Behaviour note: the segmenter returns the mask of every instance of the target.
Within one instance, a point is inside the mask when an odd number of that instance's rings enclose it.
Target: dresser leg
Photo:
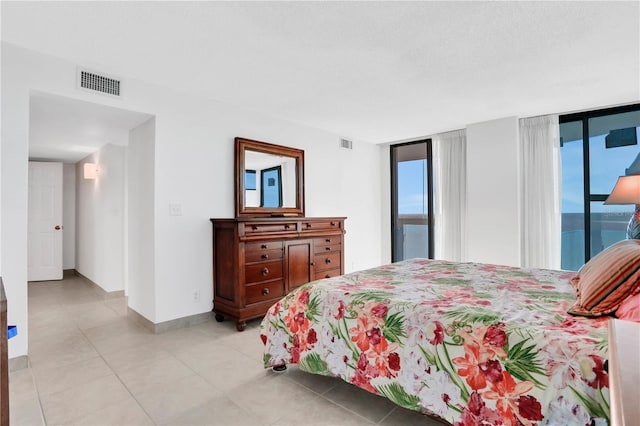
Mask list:
[[[215,316],[215,320],[218,322],[223,322],[224,320],[224,316],[220,314],[216,313]]]
[[[246,326],[246,322],[244,321],[239,321],[236,323],[236,327],[237,331],[241,332],[245,330]]]

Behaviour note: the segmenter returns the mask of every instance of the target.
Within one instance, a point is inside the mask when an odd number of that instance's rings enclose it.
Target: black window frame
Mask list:
[[[432,138],[390,145],[390,162],[391,184],[391,250],[392,262],[397,262],[396,255],[396,238],[395,231],[398,218],[398,194],[397,187],[398,183],[397,168],[397,156],[396,149],[404,146],[418,144],[426,144],[427,178],[427,221],[428,243],[427,251],[429,259],[433,259],[435,243],[434,234],[434,216],[433,193],[433,159]]]
[[[590,165],[589,142],[589,119],[629,112],[640,111],[640,103],[607,108],[596,110],[559,115],[559,124],[581,121],[582,125],[582,134],[583,174],[584,231],[584,248],[585,250],[584,255],[585,263],[591,259],[591,202],[604,202],[610,194],[591,194],[590,185]]]

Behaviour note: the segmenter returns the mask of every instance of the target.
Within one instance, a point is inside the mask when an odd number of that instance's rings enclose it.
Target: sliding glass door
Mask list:
[[[391,154],[392,238],[392,262],[418,257],[425,258],[433,258],[433,252],[432,170],[431,151],[431,140],[414,142],[391,146]]]
[[[604,205],[605,201],[615,184],[618,176],[638,173],[638,170],[631,170],[631,166],[640,158],[640,104],[628,106],[560,116],[561,155],[562,159],[562,269],[577,270],[588,260],[612,244],[625,238],[627,224],[634,211],[634,205]]]

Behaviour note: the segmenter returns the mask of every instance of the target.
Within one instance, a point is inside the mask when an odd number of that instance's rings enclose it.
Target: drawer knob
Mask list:
[[[331,247],[325,247],[325,250],[330,251],[331,249]]]
[[[311,262],[310,264],[311,266],[315,266],[315,262]]]
[[[262,291],[262,295],[266,296],[266,294],[267,296],[270,292],[269,288],[263,288]]]
[[[328,238],[326,239],[325,240],[326,243],[330,243],[331,241],[332,240]]]
[[[262,244],[261,247],[263,249],[267,249],[267,245],[266,244]]]
[[[336,222],[331,222],[331,226],[336,226]]]
[[[268,254],[262,254],[261,257],[263,259],[268,259],[269,255],[268,257]]]
[[[286,229],[290,229],[290,225],[289,224],[285,224],[284,227]]]
[[[312,227],[311,223],[307,223],[306,226],[307,228],[311,228]]]
[[[254,225],[253,224],[251,228],[253,228],[251,229],[255,231],[258,230],[258,226]]]
[[[269,274],[269,269],[265,267],[266,268],[263,268],[261,272],[262,272],[262,275],[265,276]]]
[[[327,274],[326,273],[325,278],[330,278],[330,276],[331,275]]]
[[[326,264],[330,264],[331,263],[331,259],[330,258],[326,258],[325,261]]]

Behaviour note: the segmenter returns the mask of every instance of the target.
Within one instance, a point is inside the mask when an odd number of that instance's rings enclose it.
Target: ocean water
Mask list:
[[[611,245],[626,238],[626,231],[629,220],[633,214],[633,210],[618,212],[614,211],[610,212],[591,212],[591,257],[593,257]],[[561,256],[561,268],[565,270],[572,270],[576,271],[585,263],[584,252],[584,241],[585,237],[584,230],[584,213],[562,213]]]

